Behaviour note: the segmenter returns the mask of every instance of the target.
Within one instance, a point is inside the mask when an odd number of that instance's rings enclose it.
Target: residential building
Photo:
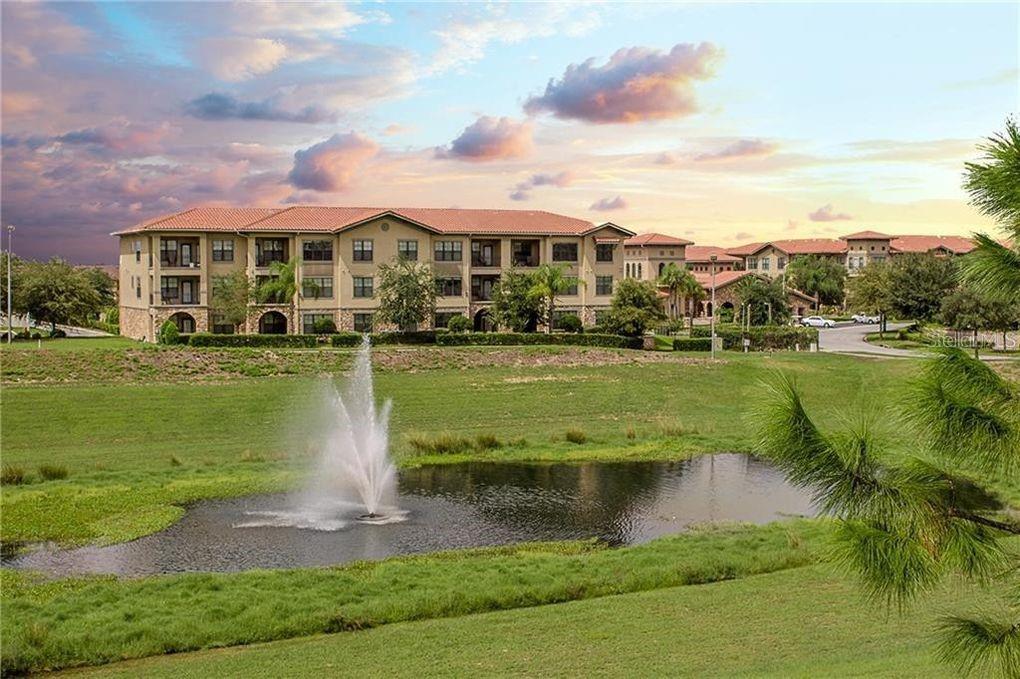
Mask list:
[[[610,222],[599,226],[587,221],[543,211],[507,210],[293,206],[286,208],[194,208],[148,221],[112,234],[120,238],[120,322],[122,335],[153,341],[165,320],[173,320],[181,332],[307,333],[315,321],[328,317],[342,330],[367,331],[383,327],[373,318],[377,308],[378,266],[401,257],[430,264],[437,279],[437,314],[429,325],[444,326],[454,314],[470,317],[476,329],[490,329],[489,312],[492,289],[502,272],[511,267],[527,271],[546,263],[563,264],[582,284],[558,298],[558,310],[577,313],[586,325],[594,324],[596,313],[609,308],[614,286],[624,276],[624,241],[634,233]],[[214,278],[241,270],[254,282],[270,276],[273,262],[285,262],[300,256],[295,299],[252,305],[248,320],[236,328],[217,315],[210,301]]]
[[[672,263],[683,269],[686,265],[686,248],[693,243],[684,239],[657,233],[645,233],[629,238],[624,242],[625,262],[624,277],[655,282],[668,264]]]
[[[696,273],[710,273],[713,268],[713,261],[711,257],[715,257],[713,269],[717,272],[736,270],[742,268],[743,264],[742,258],[727,254],[726,249],[718,246],[703,246],[689,245],[686,249],[686,258],[687,268]]]
[[[833,239],[789,239],[766,242],[757,242],[725,250],[730,256],[742,258],[743,269],[773,278],[783,274],[790,261],[797,256],[813,255],[835,259],[843,263],[845,259],[845,242]]]
[[[735,312],[737,306],[740,302],[737,293],[739,283],[748,277],[755,276],[764,280],[768,278],[761,273],[744,270],[730,270],[715,273],[714,280],[716,305],[720,310],[725,309]],[[791,312],[797,318],[809,315],[817,308],[817,301],[811,296],[794,289],[787,287],[785,291]],[[711,295],[713,282],[711,273],[696,272],[695,277],[705,290]],[[713,312],[710,296],[700,303],[700,307],[695,310],[695,316],[711,316]],[[684,313],[689,313],[689,307],[684,309]]]

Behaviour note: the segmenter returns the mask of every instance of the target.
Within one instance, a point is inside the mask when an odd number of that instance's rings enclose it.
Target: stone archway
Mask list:
[[[190,313],[182,312],[176,312],[168,320],[172,321],[176,326],[178,330],[181,334],[193,334],[196,330],[196,323],[195,319]]]
[[[495,325],[492,320],[491,316],[488,309],[484,308],[476,312],[473,318],[473,330],[476,332],[491,332],[495,330]]]
[[[287,334],[288,322],[286,316],[282,313],[278,311],[268,311],[261,316],[258,323],[259,334]]]

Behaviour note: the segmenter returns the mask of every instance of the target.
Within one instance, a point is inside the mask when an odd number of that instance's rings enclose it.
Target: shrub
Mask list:
[[[194,347],[279,347],[314,348],[319,341],[316,335],[288,335],[266,334],[232,335],[224,335],[205,333],[198,333],[190,337],[189,344]]]
[[[711,351],[711,337],[679,337],[674,339],[672,348],[676,351]]]
[[[638,349],[642,349],[642,339],[616,335],[594,334],[560,334],[532,333],[475,333],[448,333],[437,336],[436,343],[442,346],[486,345],[495,346],[534,345],[570,345]]]
[[[466,317],[462,315],[457,315],[450,318],[447,324],[447,327],[450,332],[465,332],[471,329],[471,321]]]
[[[337,328],[335,323],[332,319],[326,318],[317,319],[313,324],[312,329],[315,334],[323,335],[328,334],[333,334],[337,332]]]
[[[395,344],[412,345],[436,344],[436,330],[422,330],[420,331],[404,331],[371,333],[370,340],[373,345],[391,345]]]
[[[25,471],[22,467],[13,465],[3,465],[0,469],[0,485],[19,485],[25,483],[27,476]]]
[[[180,333],[175,323],[170,320],[166,320],[161,326],[158,333],[158,343],[166,345],[174,345],[179,343],[179,339]]]
[[[724,349],[742,350],[745,335],[751,340],[749,349],[753,351],[794,349],[798,345],[802,350],[806,350],[811,342],[818,343],[818,330],[814,328],[787,326],[752,326],[750,330],[744,331],[737,325],[728,324],[716,326],[716,335],[722,339]],[[709,327],[697,326],[691,329],[691,337],[707,338],[711,336],[711,331]]]
[[[475,439],[475,449],[480,452],[499,448],[502,444],[496,436],[491,434],[478,434]]]
[[[363,335],[355,332],[341,332],[343,333],[334,334],[330,339],[332,346],[337,347],[353,347],[360,346],[363,340]]]
[[[587,441],[587,437],[584,431],[577,429],[569,429],[565,434],[565,439],[569,442],[576,444],[582,444]]]
[[[67,478],[69,471],[65,466],[57,465],[43,464],[38,467],[38,473],[43,480],[59,480]]]
[[[473,446],[471,440],[465,437],[449,434],[442,434],[431,438],[426,436],[418,435],[413,435],[408,438],[409,443],[416,453],[426,455],[454,454],[468,452]]]
[[[570,333],[579,333],[583,331],[583,325],[580,318],[574,314],[563,314],[555,323],[555,328]]]

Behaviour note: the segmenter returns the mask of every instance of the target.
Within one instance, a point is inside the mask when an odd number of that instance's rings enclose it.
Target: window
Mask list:
[[[785,269],[787,261],[785,257],[778,257],[777,260],[777,269],[781,270]]]
[[[455,277],[449,277],[445,278],[436,278],[436,292],[437,296],[446,297],[456,297],[462,295],[462,279]]]
[[[304,277],[302,280],[302,295],[307,298],[316,299],[324,298],[329,299],[333,297],[333,276],[325,277]]]
[[[175,239],[160,239],[160,262],[161,266],[173,267],[178,265],[178,241]]]
[[[354,261],[373,261],[373,240],[353,240],[353,257]]]
[[[613,291],[613,276],[600,276],[596,276],[596,295],[611,295]]]
[[[232,262],[234,259],[234,240],[212,240],[212,261]]]
[[[303,244],[302,256],[304,261],[313,261],[329,262],[333,261],[333,240],[305,240]]]
[[[562,294],[567,295],[578,295],[578,280],[575,276],[567,279],[569,284]]]
[[[601,243],[596,245],[596,262],[612,262],[614,258],[615,245],[611,243]]]
[[[142,296],[142,289],[141,284],[142,280],[140,276],[136,277],[132,276],[132,287],[134,287],[136,292],[136,297],[140,299]]]
[[[227,321],[223,314],[213,314],[212,319],[212,332],[215,334],[235,334],[235,326]]]
[[[491,267],[500,265],[500,241],[486,240],[488,241],[472,241],[471,246],[471,251],[472,255],[471,262],[472,266],[483,267]]]
[[[282,262],[286,260],[285,253],[286,242],[282,239],[256,239],[256,265],[260,267],[270,266],[274,262]]]
[[[532,267],[537,267],[539,264],[539,245],[537,240],[511,240],[512,260],[513,266]]]
[[[462,261],[462,242],[458,241],[436,241],[434,256],[435,261]]]
[[[409,261],[418,261],[418,240],[398,240],[397,247],[399,258]]]
[[[326,320],[333,321],[333,316],[329,313],[306,313],[302,315],[302,323],[303,333],[308,334],[314,334],[314,326],[316,322]]]
[[[355,332],[365,333],[369,333],[373,331],[373,314],[369,313],[353,313],[353,326]]]
[[[133,243],[133,248],[135,255],[135,262],[141,262],[142,240],[135,240]]]
[[[762,258],[761,263],[761,269],[764,271],[769,271],[771,262],[770,258]]]
[[[625,277],[630,278],[631,276],[631,265],[628,261],[628,263],[625,263]]]
[[[179,281],[179,277],[171,277],[165,276],[161,278],[161,299],[162,303],[166,304],[175,302],[180,297]]]
[[[553,243],[552,258],[554,262],[576,262],[578,259],[578,247],[576,243]]]
[[[758,261],[757,257],[747,257],[746,261],[748,269],[758,269]]]
[[[353,295],[356,298],[371,298],[373,295],[373,277],[367,277],[355,276],[353,279],[354,290]]]
[[[640,279],[641,277],[642,279],[642,265],[641,263],[637,263],[637,272],[636,277]]]

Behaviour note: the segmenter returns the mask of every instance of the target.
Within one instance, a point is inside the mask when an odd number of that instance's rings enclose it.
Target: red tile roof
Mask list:
[[[928,252],[939,248],[943,248],[954,254],[965,254],[974,249],[975,245],[971,239],[958,236],[920,236],[902,236],[894,238],[890,244],[891,252]]]
[[[717,290],[734,283],[748,276],[759,276],[753,272],[745,270],[734,270],[730,271],[718,271],[715,275],[715,286]],[[693,276],[705,289],[711,289],[712,279],[711,272],[693,272]]]
[[[692,241],[687,240],[659,233],[652,232],[637,235],[628,239],[624,242],[624,246],[683,246],[692,244]]]
[[[716,246],[698,246],[692,245],[686,247],[686,262],[709,262],[712,255],[716,256],[718,262],[733,263],[741,261],[739,257],[729,255],[724,248]]]
[[[617,229],[625,235],[632,235],[630,231],[613,224],[597,226],[588,221],[539,210],[463,209],[445,208],[404,208],[295,206],[286,208],[235,208],[201,207],[154,219],[114,233],[118,235],[159,230],[244,231],[313,231],[332,232],[348,228],[373,218],[389,214],[402,218],[439,233],[461,234],[582,235],[604,227]]]
[[[846,250],[846,243],[840,240],[832,239],[788,239],[774,241],[753,243],[732,248],[728,248],[726,252],[731,255],[740,257],[752,255],[768,246],[772,247],[788,255],[821,254],[843,254]]]
[[[878,232],[869,230],[859,232],[839,237],[843,240],[887,240],[893,238],[892,236]]]

